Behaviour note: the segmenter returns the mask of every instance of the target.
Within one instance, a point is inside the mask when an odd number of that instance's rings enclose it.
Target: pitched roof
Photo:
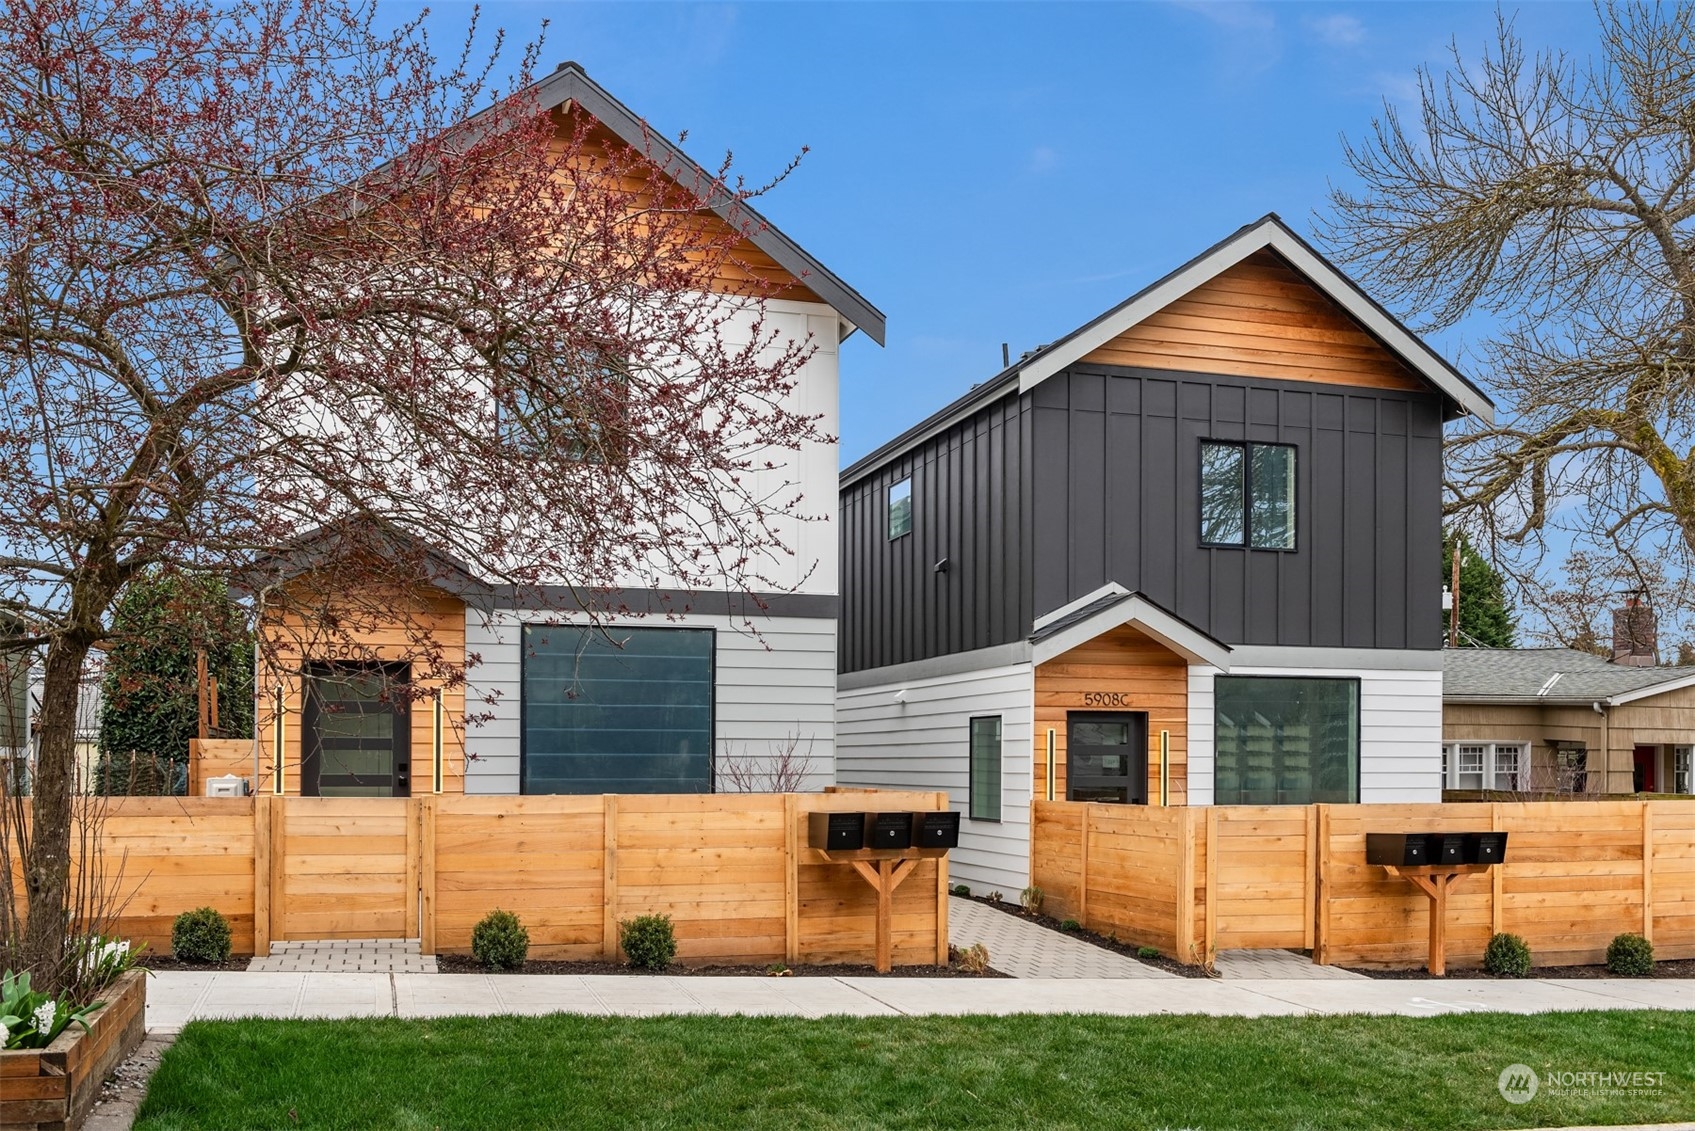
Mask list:
[[[1116,628],[1129,625],[1193,662],[1206,663],[1227,671],[1231,648],[1138,592],[1132,592],[1113,582],[1036,620],[1034,632],[1029,637],[1034,662],[1041,663]]]
[[[842,487],[1002,396],[1031,389],[1254,253],[1267,248],[1277,253],[1318,290],[1341,307],[1416,375],[1427,381],[1457,409],[1493,423],[1494,403],[1482,390],[1439,355],[1272,213],[1242,228],[1126,300],[1055,341],[1030,352],[949,405],[849,466],[841,475]]]
[[[1684,667],[1635,667],[1613,664],[1603,657],[1566,648],[1500,649],[1457,648],[1444,650],[1444,700],[1543,703],[1620,703],[1695,684],[1695,669]]]
[[[738,225],[745,238],[799,280],[854,327],[865,332],[876,344],[884,345],[886,320],[882,312],[743,201],[738,203],[729,194],[722,194],[708,206],[725,221]],[[648,129],[642,119],[588,76],[580,64],[568,60],[532,87],[545,111],[571,104],[581,107],[626,144],[709,182],[712,176],[656,130]]]

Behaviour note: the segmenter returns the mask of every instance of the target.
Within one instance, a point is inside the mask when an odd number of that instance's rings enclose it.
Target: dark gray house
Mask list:
[[[1175,805],[1441,800],[1442,664],[1438,623],[1442,425],[1469,413],[1490,419],[1492,402],[1273,215],[1240,231],[1098,318],[1024,357],[843,471],[837,775],[841,783],[950,790],[966,818],[954,870],[965,879],[1013,890],[1027,882],[1031,797]]]

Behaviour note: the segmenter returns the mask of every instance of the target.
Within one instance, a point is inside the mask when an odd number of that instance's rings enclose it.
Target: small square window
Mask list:
[[[969,800],[968,815],[970,819],[997,822],[1001,819],[1002,765],[1002,724],[1000,716],[974,718],[970,720],[969,775]]]
[[[1458,749],[1456,783],[1455,788],[1466,790],[1480,790],[1484,788],[1484,779],[1485,757],[1488,747],[1481,745],[1460,745]]]
[[[1226,441],[1202,441],[1200,449],[1200,539],[1203,544],[1218,546],[1245,546],[1258,549],[1295,549],[1296,512],[1296,457],[1294,446]]]
[[[912,510],[912,482],[910,476],[889,487],[888,495],[888,538],[892,540],[911,532],[913,519]]]

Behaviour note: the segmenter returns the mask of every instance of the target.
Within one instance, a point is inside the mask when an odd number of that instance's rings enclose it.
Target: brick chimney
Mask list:
[[[1657,664],[1657,622],[1652,608],[1637,594],[1626,595],[1623,607],[1613,611],[1613,663],[1626,666],[1652,667]]]

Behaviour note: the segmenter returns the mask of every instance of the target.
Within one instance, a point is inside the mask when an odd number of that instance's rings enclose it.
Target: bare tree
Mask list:
[[[813,768],[813,752],[814,742],[811,738],[803,739],[797,730],[780,740],[771,742],[765,755],[751,754],[744,745],[739,750],[726,740],[723,744],[715,769],[717,776],[728,787],[726,792],[745,793],[781,793],[802,791]]]
[[[1491,547],[1514,542],[1532,567],[1549,541],[1669,559],[1675,574],[1686,575],[1695,549],[1695,7],[1633,3],[1598,7],[1601,45],[1593,60],[1529,51],[1504,16],[1491,51],[1468,63],[1456,45],[1446,74],[1420,71],[1420,113],[1411,122],[1388,105],[1367,138],[1346,148],[1346,161],[1361,183],[1335,188],[1319,233],[1374,293],[1435,328],[1481,312],[1499,326],[1478,356],[1507,409],[1498,427],[1472,426],[1448,446],[1449,513]]]
[[[533,48],[501,91],[489,66],[439,65],[420,23],[378,32],[370,6],[348,0],[242,0],[209,8],[186,0],[17,0],[0,8],[0,615],[25,627],[2,643],[45,653],[20,954],[45,978],[57,968],[69,915],[76,690],[89,650],[109,634],[114,601],[145,571],[207,574],[249,583],[270,646],[292,634],[293,667],[309,645],[357,658],[361,623],[388,622],[453,561],[498,584],[577,584],[573,610],[618,585],[781,590],[763,571],[788,555],[787,532],[807,517],[784,471],[787,451],[830,440],[789,394],[812,345],[780,336],[763,319],[771,284],[746,260],[744,200],[765,187],[675,166],[615,139],[584,113],[545,112],[530,89]],[[399,618],[421,667],[443,682],[463,675],[432,639],[429,617]]]

